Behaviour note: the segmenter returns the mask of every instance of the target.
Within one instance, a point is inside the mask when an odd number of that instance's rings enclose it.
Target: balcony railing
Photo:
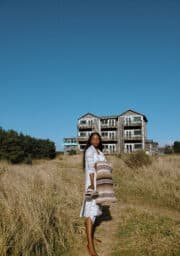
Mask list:
[[[87,141],[89,137],[90,136],[78,136],[77,139],[79,141]]]
[[[116,128],[118,126],[115,124],[105,124],[101,123],[101,128]]]
[[[117,140],[117,136],[111,136],[113,137],[107,136],[102,136],[102,140],[105,141],[116,141]]]
[[[131,121],[133,122],[124,122],[123,125],[126,126],[141,126],[142,125],[142,121],[135,121],[137,122]]]
[[[138,136],[124,136],[124,140],[142,140],[142,136],[140,135]]]
[[[77,146],[78,145],[77,141],[76,143],[66,142],[64,142],[64,146],[69,146],[69,145],[73,146]]]
[[[92,128],[94,124],[92,123],[88,123],[90,124],[78,124],[78,128]]]

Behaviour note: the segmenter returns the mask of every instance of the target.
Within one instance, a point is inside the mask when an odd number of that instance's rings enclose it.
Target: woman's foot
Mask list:
[[[88,243],[87,246],[88,252],[90,256],[97,256],[99,255],[95,252],[92,252],[90,249]]]

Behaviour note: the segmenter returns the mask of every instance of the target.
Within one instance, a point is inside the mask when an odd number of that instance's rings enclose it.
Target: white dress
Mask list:
[[[96,191],[96,171],[94,167],[95,162],[100,160],[101,161],[107,161],[103,153],[99,150],[98,149],[99,153],[98,155],[96,148],[93,145],[89,146],[85,153],[85,190],[86,192],[88,187],[91,183],[89,174],[92,173],[94,173],[94,187]],[[80,212],[80,217],[91,217],[91,218],[94,223],[95,217],[96,216],[98,216],[102,214],[102,209],[101,205],[96,204],[96,203],[95,199],[86,199],[84,195],[83,200],[83,201]]]

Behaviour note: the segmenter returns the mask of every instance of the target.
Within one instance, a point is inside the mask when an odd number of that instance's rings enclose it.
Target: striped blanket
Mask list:
[[[106,161],[97,161],[96,178],[96,189],[98,193],[98,197],[95,199],[97,204],[105,205],[109,205],[117,201],[117,199],[115,196],[113,189],[112,169],[112,164]]]

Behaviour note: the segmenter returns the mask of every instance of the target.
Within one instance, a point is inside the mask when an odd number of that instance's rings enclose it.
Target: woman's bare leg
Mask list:
[[[97,256],[97,254],[95,250],[93,239],[93,219],[92,221],[91,217],[86,217],[85,220],[86,232],[88,244],[89,249],[92,255],[93,256]]]
[[[102,243],[102,242],[103,241],[98,238],[94,236],[95,230],[94,224],[93,226],[92,233],[92,237],[95,242]],[[95,222],[95,217],[94,220]]]

